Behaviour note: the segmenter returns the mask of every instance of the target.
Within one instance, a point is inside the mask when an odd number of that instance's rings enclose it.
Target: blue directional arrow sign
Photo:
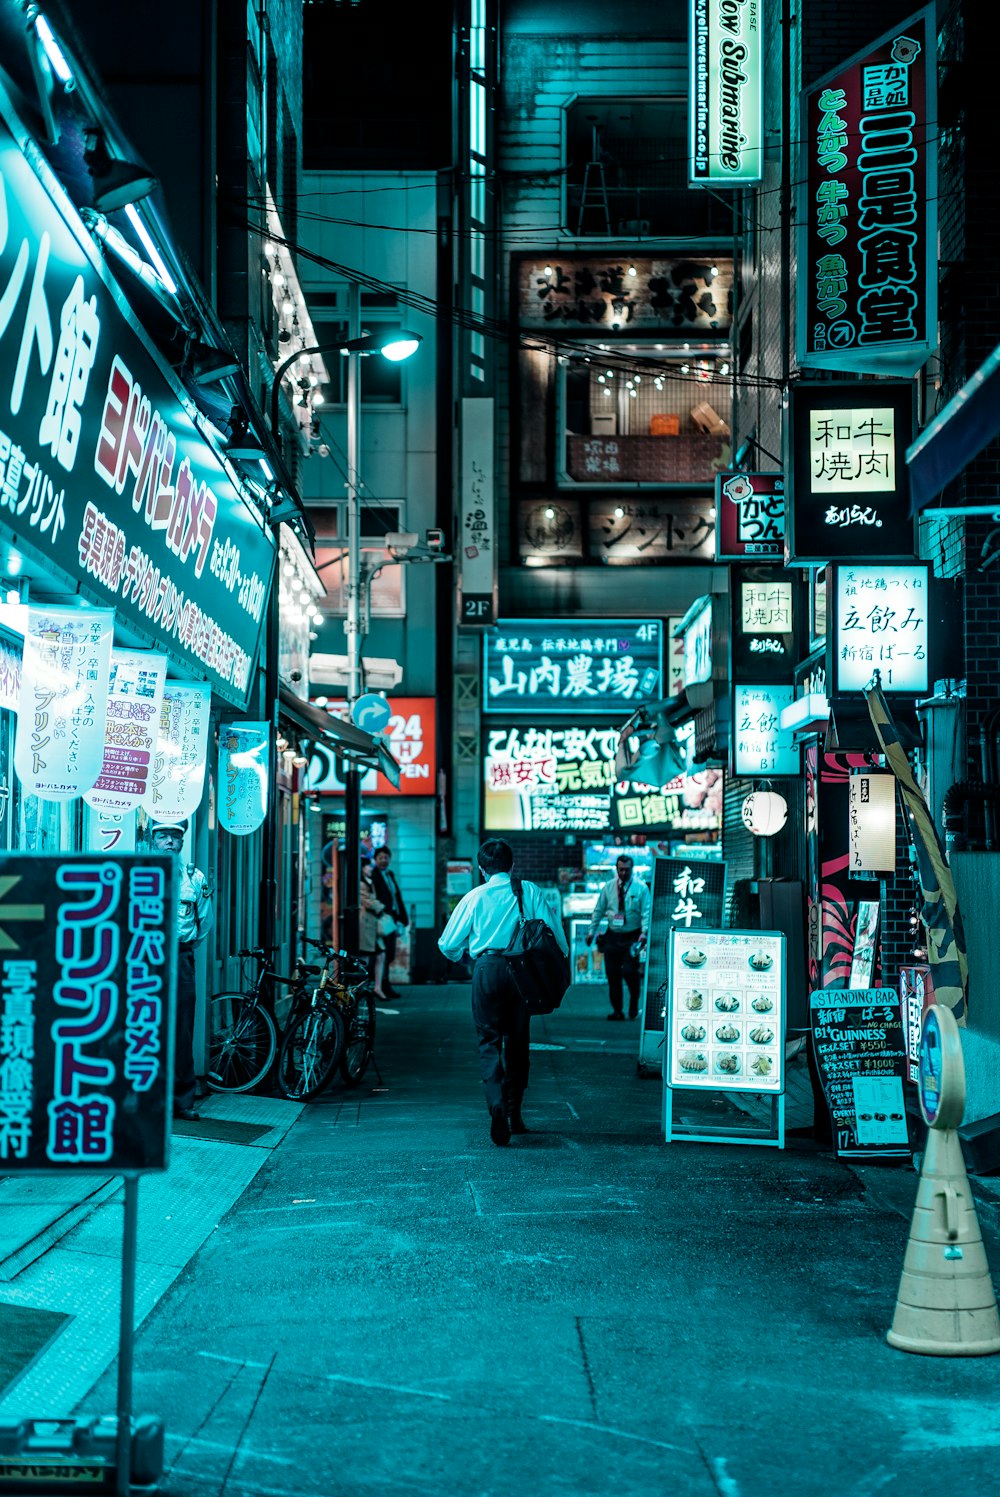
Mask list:
[[[381,733],[388,724],[392,713],[392,706],[386,698],[375,693],[363,694],[354,704],[351,713],[352,719],[359,728],[374,735]]]

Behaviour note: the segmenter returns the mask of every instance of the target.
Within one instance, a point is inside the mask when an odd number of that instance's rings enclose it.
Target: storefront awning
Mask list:
[[[374,737],[349,722],[340,719],[300,698],[285,685],[279,687],[279,710],[308,739],[324,743],[340,757],[356,765],[380,771],[396,789],[400,785],[400,769],[383,739]]]
[[[906,458],[910,474],[911,496],[911,514],[915,515],[931,505],[944,489],[1000,432],[1000,344],[945,407],[926,427],[907,451]],[[996,503],[982,508],[997,509]]]

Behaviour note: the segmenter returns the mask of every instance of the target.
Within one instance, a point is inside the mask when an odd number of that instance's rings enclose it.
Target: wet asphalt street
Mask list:
[[[854,1170],[799,1139],[780,1150],[661,1141],[659,1082],[636,1076],[636,1025],[606,1023],[604,990],[574,989],[560,1013],[533,1024],[532,1082],[524,1109],[531,1132],[504,1150],[491,1144],[479,1085],[466,986],[406,991],[397,1014],[381,1015],[377,1056],[386,1090],[371,1071],[356,1094],[337,1084],[301,1117],[141,1327],[136,1348],[135,1411],[166,1418],[168,1470],[159,1490],[169,1497],[444,1495],[448,1497],[659,1497],[764,1497],[784,1488],[806,1497],[913,1497],[995,1490],[1000,1444],[999,1359],[909,1356],[886,1346],[917,1180],[911,1168],[887,1163]],[[114,1407],[113,1367],[80,1409],[102,1413]],[[988,1237],[995,1278],[1000,1259]]]

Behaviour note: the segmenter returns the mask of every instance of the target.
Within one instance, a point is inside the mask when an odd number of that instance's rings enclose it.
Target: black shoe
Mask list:
[[[511,1130],[503,1105],[491,1108],[491,1119],[490,1136],[494,1144],[502,1147],[510,1143]]]
[[[621,1010],[611,1012],[611,1013],[605,1017],[610,1021],[624,1021],[625,1015]]]
[[[629,1010],[628,1015],[628,1020],[636,1020],[638,1016],[638,1010],[633,1008]]]
[[[195,1121],[200,1120],[200,1113],[191,1107],[175,1107],[173,1113],[175,1119],[187,1121]]]
[[[529,1131],[523,1119],[520,1108],[511,1110],[508,1114],[508,1118],[509,1130],[511,1135],[521,1135],[525,1134]]]

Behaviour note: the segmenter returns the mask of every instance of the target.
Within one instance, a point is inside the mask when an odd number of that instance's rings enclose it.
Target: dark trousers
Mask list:
[[[481,1075],[487,1107],[491,1110],[502,1105],[508,1112],[519,1108],[528,1083],[530,1017],[511,978],[506,958],[497,954],[483,954],[475,960],[472,973],[472,1015],[478,1038]]]
[[[194,947],[182,943],[178,948],[177,978],[176,983],[174,1082],[174,1108],[192,1108],[195,1100],[196,1082],[193,1053],[193,1038],[196,998]]]
[[[388,995],[392,995],[394,991],[390,979],[389,970],[395,958],[397,943],[397,932],[393,932],[383,937],[385,950],[385,964],[382,982],[383,991]]]
[[[640,932],[636,930],[629,932],[608,932],[604,949],[604,964],[608,982],[611,1005],[614,1012],[619,1013],[623,1012],[623,977],[628,987],[630,1002],[629,1011],[631,1016],[637,1014],[639,1005],[641,970],[639,960],[631,954],[630,948],[639,938]]]

